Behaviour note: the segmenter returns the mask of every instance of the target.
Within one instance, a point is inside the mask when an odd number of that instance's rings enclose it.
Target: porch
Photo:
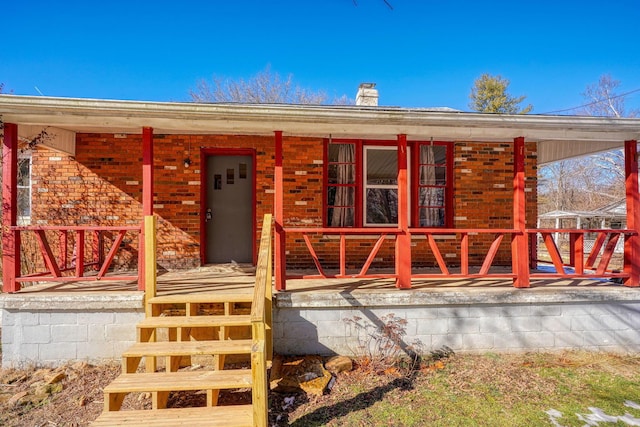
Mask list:
[[[506,279],[523,289],[539,278],[580,280],[594,276],[622,281],[628,287],[640,285],[640,237],[637,232],[640,215],[638,191],[637,120],[582,117],[504,116],[381,107],[210,105],[0,96],[4,120],[3,159],[3,291],[15,292],[30,281],[103,281],[106,277],[137,281],[139,291],[147,287],[144,263],[146,234],[166,232],[172,240],[158,239],[157,255],[178,261],[187,251],[191,262],[206,263],[207,188],[246,179],[252,175],[250,162],[230,175],[205,176],[206,158],[212,150],[240,151],[259,163],[260,185],[253,181],[252,221],[254,262],[258,220],[264,213],[275,213],[275,289],[286,290],[291,278],[388,278],[401,290],[415,286],[417,280]],[[613,148],[625,149],[626,230],[565,230],[571,240],[568,253],[556,245],[551,235],[559,230],[532,228],[535,223],[535,164]],[[64,208],[75,226],[55,217],[50,223],[45,211],[29,225],[19,225],[17,210],[19,143],[25,132],[36,132],[44,127],[64,139],[43,142],[70,156],[69,168],[81,153],[87,166],[101,170],[106,164],[123,162],[126,157],[102,158],[104,149],[127,153],[135,142],[136,155],[126,161],[127,170],[109,169],[109,173],[94,177],[113,182],[112,174],[121,174],[106,205],[115,209],[115,200],[127,200],[127,217],[112,215],[107,222],[97,213],[77,217],[73,202]],[[391,217],[381,220],[367,217],[368,192],[391,195]],[[26,272],[22,270],[22,243],[28,239],[39,249],[42,271]],[[394,157],[385,167],[384,175],[364,178],[367,152],[373,161],[383,152]],[[553,269],[539,276],[537,246],[542,246]],[[146,233],[140,219],[155,215],[162,227]],[[61,182],[60,195],[84,177],[80,174]],[[356,218],[341,224],[329,220],[328,215],[336,212]],[[350,200],[329,195],[328,186],[334,190],[351,190]],[[614,248],[624,241],[622,262],[615,266]],[[345,158],[331,158],[332,149],[351,148]],[[301,262],[317,268],[315,273],[298,275]],[[585,246],[585,233],[598,235],[591,249]],[[171,185],[178,178],[184,186],[175,191]],[[112,268],[123,258],[128,269]],[[340,168],[350,170],[348,176],[334,174]],[[164,203],[158,199],[168,192],[174,195]],[[47,194],[48,188],[38,186],[38,194]],[[202,145],[192,151],[191,141]],[[175,166],[183,157],[185,166]],[[423,267],[437,267],[425,273]],[[94,184],[88,191],[99,192]],[[128,170],[139,164],[139,171]]]

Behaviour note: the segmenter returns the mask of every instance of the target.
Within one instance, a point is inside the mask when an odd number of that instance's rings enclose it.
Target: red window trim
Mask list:
[[[411,166],[411,223],[412,227],[420,228],[418,221],[418,194],[419,146],[425,144],[441,145],[446,147],[446,174],[445,197],[445,225],[441,228],[453,228],[454,210],[454,143],[447,141],[408,141],[412,153],[410,158]],[[355,178],[355,198],[354,227],[363,227],[363,214],[362,197],[363,185],[362,181],[363,165],[363,146],[397,146],[397,140],[374,140],[331,138],[325,138],[323,142],[323,204],[322,216],[323,226],[328,227],[328,220],[327,216],[328,210],[328,169],[329,165],[328,152],[329,143],[346,143],[355,144],[355,163],[356,167]]]

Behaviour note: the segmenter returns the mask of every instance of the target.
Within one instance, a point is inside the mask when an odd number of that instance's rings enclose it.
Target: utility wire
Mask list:
[[[576,107],[558,110],[542,113],[543,115],[548,114],[553,114],[570,111],[598,104],[607,100],[620,98],[637,92],[640,92],[640,88],[634,90],[618,95],[607,98],[604,98],[600,100],[593,101],[593,102],[582,105]]]

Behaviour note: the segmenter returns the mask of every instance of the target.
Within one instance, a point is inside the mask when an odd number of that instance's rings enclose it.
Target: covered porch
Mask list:
[[[638,196],[637,120],[582,117],[524,116],[505,116],[382,107],[349,107],[156,103],[0,96],[4,120],[3,161],[3,290],[10,293],[19,291],[24,283],[48,281],[65,282],[95,280],[101,287],[107,278],[136,282],[138,290],[145,290],[148,279],[143,261],[148,251],[156,251],[146,243],[157,230],[144,227],[142,219],[156,215],[154,174],[160,166],[154,162],[154,135],[255,135],[272,137],[273,163],[273,185],[264,192],[271,195],[275,222],[274,272],[276,290],[289,290],[293,279],[324,280],[333,279],[386,279],[402,290],[426,284],[509,283],[517,288],[529,288],[537,279],[615,279],[632,288],[640,285],[640,238],[636,230],[640,221],[640,200]],[[138,223],[109,227],[98,225],[19,225],[17,211],[19,142],[22,128],[56,130],[63,134],[81,132],[107,132],[114,135],[140,134],[142,157],[141,215]],[[397,197],[397,224],[381,226],[358,223],[351,227],[327,226],[324,200],[319,205],[322,211],[314,218],[294,218],[286,194],[303,191],[291,188],[291,177],[308,173],[291,163],[297,143],[306,139],[387,141],[397,151],[397,172],[394,180]],[[414,190],[409,184],[412,172],[408,152],[415,141],[435,141],[445,144],[465,144],[487,141],[498,151],[508,149],[514,154],[504,165],[512,167],[510,182],[496,184],[496,188],[511,190],[511,212],[508,227],[464,227],[469,218],[453,216],[441,227],[420,226],[412,217]],[[527,176],[525,162],[532,153],[547,161],[616,147],[625,148],[626,229],[562,230],[572,236],[569,260],[562,257],[551,235],[558,230],[533,228],[526,220],[527,213],[536,206],[527,205]],[[42,254],[44,270],[27,276],[20,269],[20,247],[25,235],[32,235]],[[112,262],[122,247],[137,241],[133,272],[113,272]],[[543,271],[537,269],[537,241],[542,241],[554,269]],[[391,269],[376,268],[377,257],[382,248],[393,254]],[[350,256],[350,247],[365,239],[368,253],[356,262]],[[617,242],[624,241],[624,255],[621,267],[610,266]],[[308,274],[297,271],[296,260],[306,256],[317,271]],[[320,241],[333,252],[331,265],[325,265],[316,243]],[[598,236],[591,250],[585,250],[584,233],[594,233]],[[419,260],[418,252],[432,260],[434,269],[426,270]],[[207,213],[203,204],[193,209],[202,224]],[[327,160],[305,159],[297,163],[319,163],[326,170]],[[497,255],[508,254],[511,262],[495,263]],[[535,151],[527,150],[527,143],[536,143]],[[270,203],[265,197],[264,207],[269,211]],[[455,249],[448,254],[442,245]],[[423,160],[413,165],[428,166]],[[492,173],[489,161],[485,173]],[[201,188],[206,183],[201,175]]]

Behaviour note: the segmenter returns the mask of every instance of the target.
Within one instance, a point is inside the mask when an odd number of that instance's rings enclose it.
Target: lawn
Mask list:
[[[419,370],[411,372],[393,369],[380,373],[362,369],[340,374],[331,393],[315,398],[298,396],[290,407],[282,412],[283,401],[277,398],[272,403],[272,410],[281,416],[276,425],[307,426],[530,426],[640,425],[640,357],[593,353],[572,352],[561,354],[512,354],[454,355],[436,362],[425,363]]]

